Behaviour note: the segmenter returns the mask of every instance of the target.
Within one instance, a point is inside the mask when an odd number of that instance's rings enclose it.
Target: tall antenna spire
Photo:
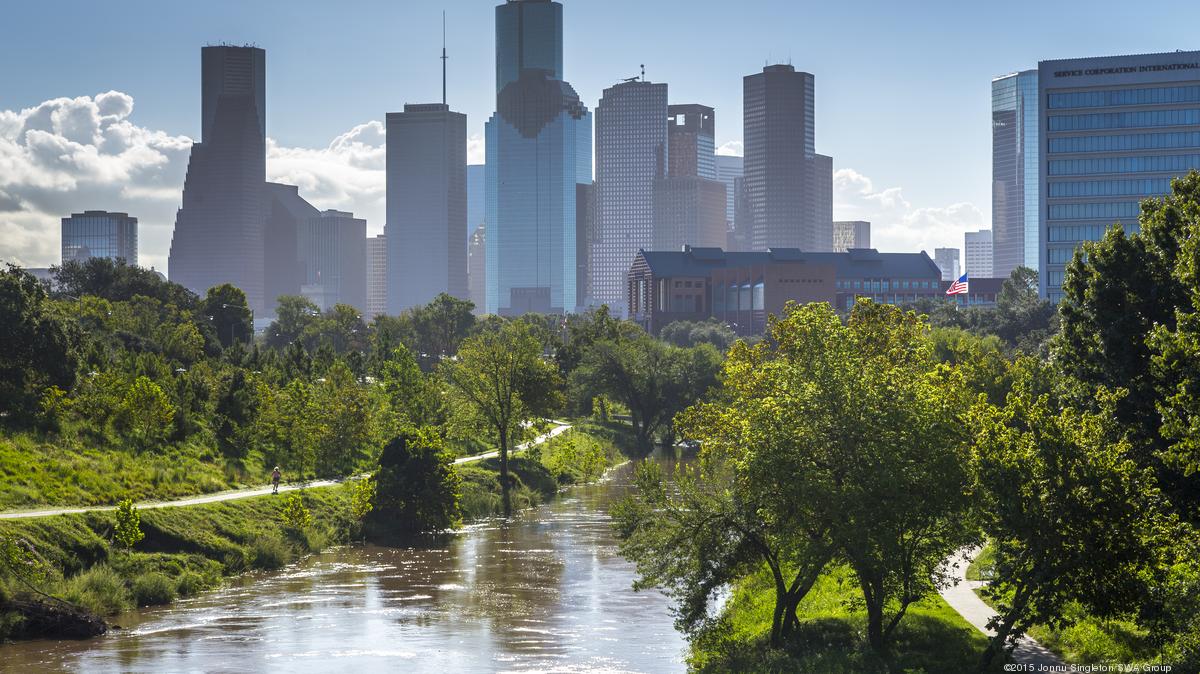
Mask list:
[[[447,87],[446,83],[447,75],[447,59],[448,59],[446,47],[446,15],[444,10],[443,13],[443,46],[441,59],[442,61],[442,81],[443,105],[447,104]]]

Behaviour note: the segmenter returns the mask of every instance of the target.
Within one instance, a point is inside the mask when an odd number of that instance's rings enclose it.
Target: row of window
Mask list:
[[[1095,91],[1053,94],[1048,95],[1048,105],[1050,109],[1063,108],[1082,108],[1112,106],[1179,103],[1200,101],[1200,86],[1172,86],[1165,87]]]
[[[1048,248],[1047,255],[1048,263],[1053,264],[1066,264],[1072,260],[1075,250],[1074,248]]]
[[[1099,136],[1058,137],[1049,139],[1049,153],[1070,153],[1181,148],[1200,147],[1200,132],[1170,132],[1166,133],[1131,134]]]
[[[1125,218],[1136,217],[1140,211],[1140,202],[1125,202],[1090,203],[1074,204],[1057,204],[1049,206],[1049,219],[1053,220],[1119,218]]]
[[[1048,170],[1050,175],[1077,175],[1115,173],[1154,172],[1183,172],[1189,169],[1200,167],[1200,154],[1149,156],[1137,157],[1110,157],[1090,159],[1050,160]]]
[[[1069,131],[1094,129],[1192,125],[1200,123],[1200,109],[1186,109],[1182,110],[1165,110],[1051,116],[1048,121],[1050,131]]]
[[[1170,179],[1147,179],[1092,181],[1049,182],[1049,197],[1119,196],[1155,196],[1165,194],[1170,191]]]
[[[1053,242],[1072,242],[1088,240],[1092,241],[1101,239],[1112,224],[1088,224],[1086,225],[1048,225],[1048,241]],[[1131,234],[1137,231],[1138,227],[1137,223],[1121,223],[1127,234]]]
[[[713,298],[713,312],[764,310],[764,284],[760,279],[751,287],[749,283],[740,285],[733,283],[724,288],[725,292],[721,292],[721,286],[714,287]]]
[[[887,279],[870,279],[866,280],[836,280],[836,288],[844,290],[861,290],[877,292],[905,289],[930,289],[938,287],[938,282],[926,280],[898,280],[894,281]]]

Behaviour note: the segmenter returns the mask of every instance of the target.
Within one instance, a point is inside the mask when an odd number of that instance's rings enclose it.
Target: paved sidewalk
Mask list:
[[[973,592],[977,588],[984,586],[986,582],[966,580],[965,573],[971,562],[980,553],[980,547],[959,550],[946,563],[956,565],[951,570],[957,583],[940,591],[944,600],[973,626],[990,637],[994,635],[994,631],[988,629],[987,624],[997,613]],[[1022,635],[1012,655],[1013,663],[1027,665],[1062,666],[1064,662],[1052,652],[1026,635]]]
[[[151,509],[189,506],[243,499],[272,494],[272,489],[269,485],[265,487],[228,491],[171,501],[142,502],[135,505],[139,509]],[[92,507],[58,508],[29,511],[0,512],[0,520],[24,519],[90,512],[105,512],[115,510],[115,506],[96,506]],[[320,480],[280,485],[279,492],[283,493],[303,489],[321,488],[333,486],[364,476],[360,475],[336,480]],[[531,446],[543,443],[569,430],[572,425],[557,421],[551,421],[558,425],[546,433],[516,447],[513,451],[521,451]],[[471,463],[498,456],[498,450],[478,455],[456,459],[454,463],[458,465]]]

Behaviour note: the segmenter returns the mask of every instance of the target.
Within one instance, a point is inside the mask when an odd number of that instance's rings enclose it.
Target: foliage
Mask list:
[[[353,483],[351,501],[351,511],[353,519],[362,522],[374,508],[377,490],[377,483],[373,475]]]
[[[638,442],[638,455],[645,456],[652,450],[654,435],[661,430],[666,430],[669,437],[673,434],[672,420],[678,412],[700,399],[711,386],[715,385],[722,356],[708,344],[686,349],[672,346],[656,340],[642,332],[627,331],[616,339],[603,339],[593,343],[571,375],[570,384],[574,397],[590,401],[597,395],[606,395],[618,400],[628,407]]]
[[[223,347],[230,348],[235,344],[248,342],[253,336],[252,314],[244,291],[229,284],[224,284],[209,289],[200,306],[201,313],[212,321],[213,328]]]
[[[120,546],[127,549],[131,548],[144,538],[144,534],[140,528],[140,516],[131,499],[125,499],[118,504],[115,511],[115,524],[113,536],[113,541]]]
[[[159,572],[150,572],[137,576],[133,581],[130,588],[133,601],[139,606],[149,606],[167,604],[175,600],[176,594],[176,583],[164,574]]]
[[[28,426],[37,418],[43,393],[49,386],[69,390],[75,382],[75,363],[74,336],[66,323],[51,314],[46,289],[33,277],[14,266],[0,272],[0,426]]]
[[[294,531],[300,531],[312,525],[313,519],[311,513],[304,503],[301,493],[293,492],[285,497],[283,507],[280,513],[280,522],[286,527]]]
[[[541,359],[541,347],[524,322],[508,322],[497,332],[485,332],[468,338],[459,349],[457,359],[444,362],[441,371],[448,385],[452,428],[457,435],[469,435],[477,431],[485,431],[495,438],[500,460],[500,476],[505,517],[511,514],[510,482],[508,469],[509,455],[514,439],[524,424],[536,418],[547,416],[560,407],[559,379],[553,365]]]
[[[676,321],[664,326],[660,332],[659,337],[664,341],[679,347],[690,347],[702,344],[710,344],[723,353],[738,339],[737,335],[730,326],[716,319],[710,319],[705,321]]]
[[[380,460],[380,468],[371,481],[375,485],[374,503],[365,520],[365,530],[369,538],[382,541],[410,538],[419,534],[440,532],[455,527],[461,521],[458,502],[460,478],[453,468],[452,459],[440,437],[432,430],[422,429],[413,434],[399,436],[386,446]]]
[[[129,264],[125,261],[98,257],[80,261],[70,260],[51,270],[54,275],[54,286],[61,297],[72,296],[79,298],[91,296],[114,302],[127,302],[138,296],[151,298],[164,305],[173,305],[190,311],[198,305],[199,299],[195,294],[178,284],[167,281],[158,272]]]
[[[146,448],[164,439],[169,431],[169,426],[176,411],[167,396],[160,386],[148,377],[139,376],[127,390],[121,403],[120,414],[122,425],[128,429],[130,436],[139,447]]]
[[[572,429],[531,450],[537,449],[540,462],[547,468],[560,484],[573,484],[591,482],[601,477],[610,464],[609,456],[603,444],[597,439],[577,430]]]

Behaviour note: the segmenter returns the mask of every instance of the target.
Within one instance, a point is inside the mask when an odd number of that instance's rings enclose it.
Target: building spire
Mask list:
[[[443,105],[447,105],[447,86],[446,82],[447,76],[447,61],[448,59],[446,47],[446,15],[444,10],[443,13],[443,44],[441,60],[442,60],[442,91],[443,95],[442,99]]]

